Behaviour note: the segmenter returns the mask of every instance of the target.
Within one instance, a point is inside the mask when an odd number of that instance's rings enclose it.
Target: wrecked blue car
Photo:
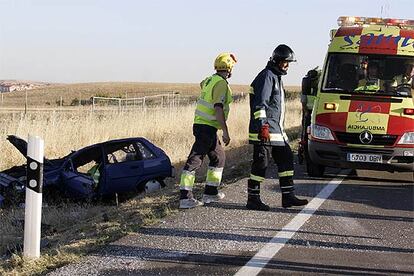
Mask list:
[[[174,176],[174,169],[169,158],[164,151],[144,138],[137,137],[109,141],[92,145],[73,152],[61,159],[44,159],[44,174],[43,191],[53,190],[58,192],[64,197],[83,199],[94,199],[112,195],[118,193],[124,193],[134,191],[143,192],[150,186],[165,186],[163,179]],[[20,165],[0,172],[0,206],[6,202],[16,203],[16,200],[24,200],[24,191],[26,176],[26,165]],[[27,145],[26,141],[18,137],[10,135],[7,139],[26,157]]]

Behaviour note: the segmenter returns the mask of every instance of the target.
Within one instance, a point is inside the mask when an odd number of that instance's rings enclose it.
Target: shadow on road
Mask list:
[[[295,193],[299,196],[305,196],[311,199],[316,196],[329,181],[340,176],[344,177],[344,180],[334,193],[330,195],[329,200],[333,200],[358,204],[362,204],[388,210],[414,211],[414,184],[403,180],[399,179],[397,174],[395,179],[384,179],[372,177],[358,177],[353,169],[349,174],[337,168],[327,168],[326,173],[323,177],[318,178],[314,177],[309,177],[306,173],[305,166],[301,165],[295,164]],[[249,177],[252,154],[252,146],[247,144],[240,147],[226,150],[226,164],[223,175],[223,183],[227,185]],[[413,218],[401,216],[394,216],[366,214],[351,212],[341,212],[325,210],[316,211],[315,215],[339,216],[368,219],[401,221],[408,222],[414,221]],[[277,178],[277,167],[271,159],[270,163],[266,176],[267,179],[273,179],[275,184],[272,188],[264,188],[262,192],[267,193],[266,189],[280,193],[280,189]],[[202,194],[208,161],[206,157],[203,167],[197,174],[197,179],[196,188],[197,193]],[[245,209],[245,200],[239,204],[220,203],[213,206],[226,209]],[[295,209],[272,208],[271,211],[282,213],[296,213],[301,210]],[[183,163],[174,165],[182,170]],[[178,170],[177,177],[179,177],[180,170]],[[175,183],[178,183],[178,178],[176,178]],[[302,184],[305,180],[306,184]]]
[[[104,256],[116,256],[125,258],[125,251],[141,252],[137,256],[128,256],[132,264],[133,259],[144,259],[146,263],[145,267],[128,267],[128,260],[123,259],[126,262],[125,269],[109,269],[101,271],[104,275],[208,275],[233,275],[239,268],[247,263],[251,258],[251,252],[244,252],[243,255],[208,253],[195,253],[163,249],[157,249],[142,247],[121,246],[113,245],[103,252]],[[385,269],[364,267],[335,265],[333,264],[326,265],[313,262],[312,263],[275,260],[270,260],[258,258],[255,265],[265,265],[265,272],[271,273],[271,270],[275,270],[273,273],[281,273],[280,269],[285,272],[337,274],[344,275],[360,275],[383,274],[411,274],[413,271],[408,271],[396,269]]]
[[[314,212],[314,216],[340,217],[360,219],[375,220],[395,221],[402,222],[414,222],[414,217],[399,216],[379,215],[373,214],[369,214],[353,212],[341,211],[325,209],[320,209]],[[227,203],[214,203],[204,207],[208,208],[210,207],[214,208],[242,210],[247,210],[245,204]],[[287,209],[279,207],[272,207],[269,211],[282,214],[295,214],[299,213],[302,209],[292,208]],[[303,193],[297,193],[303,196],[312,196],[307,194]],[[331,199],[336,200],[342,200],[341,198],[337,199],[337,198],[331,196]]]

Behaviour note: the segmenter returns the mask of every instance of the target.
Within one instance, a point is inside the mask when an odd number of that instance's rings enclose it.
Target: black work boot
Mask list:
[[[247,205],[246,203],[246,208],[250,210],[268,211],[270,210],[270,207],[261,201],[260,196],[254,196],[254,197],[249,195],[248,198]]]
[[[295,196],[293,192],[290,193],[282,194],[282,207],[285,208],[291,207],[294,206],[302,206],[307,204],[308,202],[308,200],[304,199],[300,199]]]
[[[282,194],[282,208],[286,208],[294,206],[302,206],[307,204],[309,202],[305,199],[301,199],[297,198],[294,194],[294,184],[292,176],[288,176],[286,177],[280,177],[279,180],[281,188]]]
[[[253,180],[249,179],[251,180],[248,180],[248,198],[246,206],[246,208],[250,210],[269,211],[270,207],[262,202],[260,198],[260,182]]]

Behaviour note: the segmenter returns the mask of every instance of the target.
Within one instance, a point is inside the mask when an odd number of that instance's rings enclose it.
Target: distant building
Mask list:
[[[10,86],[12,85],[6,84],[0,84],[0,92],[2,93],[6,92],[10,92]]]
[[[8,92],[19,91],[23,91],[33,89],[37,87],[34,84],[30,83],[14,83],[2,82],[4,83],[0,83],[0,91],[1,93]]]

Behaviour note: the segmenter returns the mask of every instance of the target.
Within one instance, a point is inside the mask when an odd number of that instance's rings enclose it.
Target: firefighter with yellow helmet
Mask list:
[[[180,203],[179,208],[184,209],[193,208],[207,203],[216,202],[224,198],[224,193],[218,191],[222,176],[225,160],[225,153],[217,134],[218,129],[222,129],[222,137],[223,143],[227,146],[230,142],[230,138],[226,122],[229,112],[229,106],[232,101],[232,93],[228,83],[227,79],[231,77],[233,66],[237,61],[234,55],[230,53],[220,53],[215,60],[214,65],[216,73],[206,78],[200,83],[201,89],[201,94],[197,102],[193,126],[193,133],[195,140],[180,178]],[[209,158],[209,162],[204,193],[201,201],[197,200],[194,196],[192,192],[195,180],[195,172],[201,165],[206,154]]]

